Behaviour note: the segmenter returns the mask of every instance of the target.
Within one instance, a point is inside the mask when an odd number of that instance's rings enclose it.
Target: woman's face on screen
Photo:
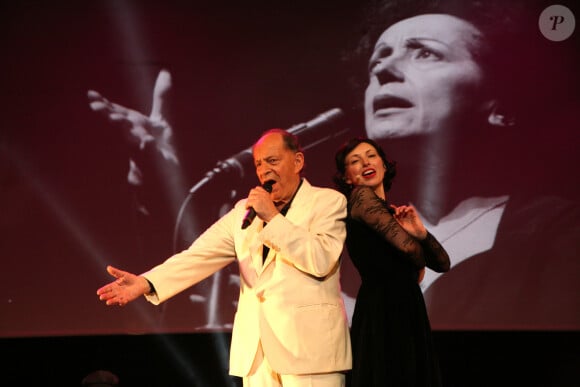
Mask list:
[[[484,107],[480,96],[483,76],[481,66],[475,61],[473,53],[481,43],[481,33],[471,24],[456,17],[444,14],[425,14],[402,20],[386,29],[377,41],[369,63],[369,81],[365,94],[365,122],[367,135],[373,139],[400,137],[424,133],[433,133],[443,129],[452,130],[467,116],[478,114]]]

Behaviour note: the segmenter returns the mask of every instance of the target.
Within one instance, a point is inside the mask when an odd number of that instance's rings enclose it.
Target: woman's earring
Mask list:
[[[488,121],[491,125],[503,127],[514,126],[515,124],[515,119],[507,117],[503,115],[498,114],[494,114],[489,117]]]
[[[498,103],[494,103],[491,111],[488,117],[488,123],[493,126],[504,127],[514,126],[516,122],[515,117],[512,115],[504,113],[498,105]]]

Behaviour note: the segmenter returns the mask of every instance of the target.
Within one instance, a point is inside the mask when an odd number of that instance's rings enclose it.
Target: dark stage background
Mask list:
[[[241,386],[241,379],[228,376],[223,362],[228,353],[218,355],[214,349],[230,338],[230,333],[198,333],[194,334],[79,336],[0,339],[0,352],[3,356],[2,375],[2,385],[80,386],[83,377],[92,371],[103,369],[113,371],[119,378],[121,387],[232,387]],[[572,387],[578,384],[580,357],[578,350],[580,339],[578,332],[527,332],[434,331],[435,346],[438,351],[444,387],[526,386],[531,387]]]
[[[0,283],[0,348],[6,360],[1,369],[11,382],[78,386],[83,375],[96,368],[109,368],[120,376],[123,385],[156,386],[222,386],[237,382],[226,376],[230,331],[237,293],[237,268],[230,267],[157,308],[140,299],[122,309],[104,307],[94,292],[110,279],[104,268],[109,264],[133,272],[144,271],[186,245],[256,183],[251,164],[231,173],[221,172],[192,195],[187,192],[220,162],[245,149],[268,127],[290,128],[335,107],[343,111],[341,119],[303,137],[308,147],[306,177],[315,185],[332,186],[334,150],[348,137],[364,134],[361,105],[353,80],[367,66],[349,55],[366,30],[360,18],[369,0],[216,2],[175,0],[157,1],[58,1],[1,2],[0,9],[0,102],[3,108],[0,129],[0,253],[3,274]],[[526,57],[515,55],[503,61],[514,66],[513,78],[525,80],[510,87],[510,98],[521,102],[522,125],[499,137],[482,140],[469,155],[487,162],[466,174],[474,180],[489,180],[511,198],[506,209],[522,217],[501,223],[507,230],[486,253],[460,259],[452,252],[452,271],[441,277],[431,277],[423,288],[448,386],[528,385],[564,387],[579,376],[578,337],[580,318],[578,175],[579,42],[577,29],[565,42],[550,42],[538,30],[539,14],[552,2],[530,0],[520,21],[530,32],[520,45],[536,53]],[[155,83],[161,69],[171,74],[171,87],[163,102],[163,115],[172,129],[177,164],[133,143],[125,127],[92,110],[86,93],[94,89],[110,101],[149,115]],[[406,174],[407,146],[394,140],[384,147],[399,164],[399,173],[390,198],[398,205],[409,201],[423,184]],[[351,313],[359,280],[346,255],[342,278],[345,301]],[[137,188],[128,182],[129,159],[142,169],[145,184]],[[466,181],[447,181],[446,193],[464,189]],[[576,15],[580,15],[578,1],[559,1]],[[472,243],[465,239],[447,248],[459,251]],[[456,162],[471,166],[471,158]]]

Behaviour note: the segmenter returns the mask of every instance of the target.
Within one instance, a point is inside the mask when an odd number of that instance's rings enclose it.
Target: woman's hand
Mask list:
[[[96,91],[92,90],[88,91],[89,104],[92,110],[103,114],[107,116],[109,120],[120,123],[127,127],[131,140],[137,144],[140,150],[143,150],[148,143],[153,143],[158,151],[162,154],[165,159],[173,162],[179,164],[175,149],[170,141],[173,133],[172,129],[168,122],[164,119],[162,112],[165,99],[171,87],[171,76],[169,72],[165,70],[161,70],[157,78],[153,93],[152,109],[149,117],[140,112],[109,101]]]
[[[405,206],[397,206],[391,205],[391,208],[395,211],[393,216],[404,230],[415,238],[419,240],[424,240],[427,236],[427,231],[417,213],[415,207],[411,205]]]

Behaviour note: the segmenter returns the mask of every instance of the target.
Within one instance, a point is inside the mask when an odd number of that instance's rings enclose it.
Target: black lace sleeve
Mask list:
[[[405,231],[399,224],[393,216],[387,204],[377,196],[370,187],[360,186],[352,190],[348,206],[351,218],[364,223],[373,230],[382,236],[414,264],[418,269],[423,268],[426,264],[422,244]]]
[[[450,268],[450,259],[447,252],[444,248],[439,242],[432,234],[428,232],[426,238],[420,241],[420,243],[423,248],[426,266],[433,270],[437,272],[447,272]]]

